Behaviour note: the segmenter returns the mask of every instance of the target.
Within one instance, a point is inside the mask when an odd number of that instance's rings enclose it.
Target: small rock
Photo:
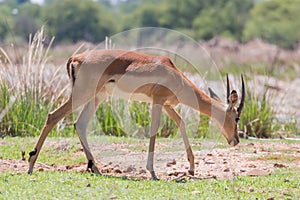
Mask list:
[[[186,172],[178,171],[172,171],[167,173],[169,177],[170,176],[173,176],[184,175],[182,176],[186,175]]]
[[[43,172],[45,170],[43,168],[39,168],[37,171]]]
[[[228,168],[226,168],[222,171],[225,172],[229,172],[231,170]]]
[[[146,174],[147,173],[145,169],[140,169],[139,172],[139,174]]]
[[[276,168],[287,168],[287,166],[283,164],[277,163],[275,163],[274,166]]]
[[[132,166],[130,166],[123,172],[128,173],[129,173],[137,170],[136,169],[135,167],[131,165]]]
[[[248,164],[247,166],[250,168],[256,168],[257,166],[253,164]]]
[[[118,168],[115,168],[113,171],[114,173],[118,173],[119,174],[123,172]]]
[[[111,173],[113,170],[113,168],[110,168],[106,167],[108,168],[103,168],[101,169],[101,173]]]
[[[176,165],[176,160],[174,158],[173,160],[168,162],[167,165],[167,167],[169,167],[173,165]]]
[[[68,170],[69,170],[73,168],[71,165],[67,165],[66,168]]]
[[[249,188],[249,192],[254,192],[254,189],[253,188]]]
[[[205,161],[205,164],[214,164],[216,163],[210,160],[207,161]]]

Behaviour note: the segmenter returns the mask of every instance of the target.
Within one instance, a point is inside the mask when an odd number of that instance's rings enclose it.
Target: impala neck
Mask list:
[[[193,87],[189,87],[184,90],[184,94],[180,95],[180,99],[181,103],[182,103],[196,110],[197,110],[211,118],[215,120],[221,125],[223,125],[225,120],[226,110],[224,106],[219,102],[213,99],[196,87],[194,85]]]

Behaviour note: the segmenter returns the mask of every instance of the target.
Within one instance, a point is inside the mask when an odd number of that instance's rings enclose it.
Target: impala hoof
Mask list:
[[[99,170],[96,165],[95,165],[93,160],[89,160],[88,162],[87,171],[89,171],[96,174],[101,174]]]
[[[194,175],[194,171],[192,170],[188,170],[189,175],[195,176]]]
[[[151,180],[157,181],[161,180],[155,176],[156,177],[152,177]]]
[[[149,173],[151,173],[151,180],[159,181],[161,179],[157,178],[157,177],[154,171]]]

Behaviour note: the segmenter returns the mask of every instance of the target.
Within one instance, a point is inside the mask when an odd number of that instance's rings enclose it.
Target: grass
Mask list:
[[[229,179],[213,180],[215,179],[205,180],[186,179],[180,182],[170,181],[128,180],[130,179],[107,176],[100,176],[87,173],[48,171],[38,172],[37,170],[30,176],[25,173],[19,173],[11,171],[0,172],[0,199],[110,199],[213,199],[266,199],[270,198],[279,199],[300,199],[300,173],[299,169],[287,168],[282,168],[274,172],[267,176],[251,177],[236,176]],[[58,137],[51,137],[47,139],[37,162],[62,165],[76,164],[86,161],[82,151],[78,157],[73,154],[78,151],[80,145],[77,137],[62,138]],[[21,150],[28,152],[32,149],[37,139],[36,137],[6,137],[0,140],[0,159],[21,159]],[[89,139],[94,143],[102,142],[106,145],[115,144],[128,144],[128,147],[137,147],[136,151],[146,150],[148,148],[144,145],[144,149],[136,144],[147,144],[148,139],[141,139],[122,137],[100,136],[90,136]],[[165,151],[178,151],[177,145],[183,148],[179,143],[180,138],[176,139],[164,138],[158,138],[158,142],[162,142],[170,145],[164,145]],[[267,157],[264,159],[278,159],[281,161],[294,161],[281,156],[277,157]],[[210,140],[202,140],[196,139],[192,142],[203,148],[199,143],[210,142]],[[263,143],[267,141],[256,141],[252,140],[253,143],[257,142]],[[287,141],[289,143],[298,141]]]
[[[5,199],[72,199],[167,199],[266,199],[270,198],[279,199],[300,199],[300,192],[299,171],[296,172],[284,170],[280,170],[268,176],[254,177],[235,177],[229,180],[188,180],[183,183],[178,183],[174,181],[150,181],[146,180],[140,181],[128,180],[124,178],[120,178],[105,176],[99,176],[86,173],[64,172],[36,172],[30,176],[24,173],[20,174],[16,174],[11,172],[0,173],[1,178],[0,183],[0,198]]]
[[[247,84],[247,79],[246,81],[246,96],[243,111],[241,115],[240,128],[242,130],[249,136],[260,138],[278,138],[284,135],[287,135],[287,137],[293,136],[299,136],[300,132],[296,120],[292,119],[288,121],[280,121],[276,116],[276,110],[272,106],[268,100],[273,97],[270,95],[267,87],[264,87],[263,93],[262,95],[258,95],[249,88]]]
[[[274,125],[273,127],[275,117],[275,113],[270,104],[267,100],[267,90],[265,90],[263,95],[261,96],[255,96],[252,92],[251,93],[249,88],[248,87],[246,94],[247,98],[245,100],[245,107],[242,114],[242,118],[241,123],[242,127],[246,127],[246,129],[247,135],[256,137],[261,138],[269,138],[274,130],[273,129]]]
[[[83,153],[76,156],[72,156],[75,152],[79,151],[80,145],[78,138],[74,137],[69,138],[49,137],[46,142],[50,145],[44,145],[42,151],[42,152],[39,156],[38,162],[50,164],[65,164],[65,165],[77,163],[84,162],[86,161],[85,157]],[[5,158],[21,160],[21,155],[22,151],[25,151],[25,156],[28,160],[28,153],[33,149],[34,145],[38,138],[28,137],[16,137],[12,138],[8,137],[0,142],[0,158]]]

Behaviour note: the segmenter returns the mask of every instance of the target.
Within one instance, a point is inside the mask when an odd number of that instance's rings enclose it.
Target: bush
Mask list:
[[[288,0],[284,1],[278,0],[274,0],[270,1],[266,1],[259,3],[257,3],[251,12],[251,16],[247,23],[243,34],[244,40],[248,41],[254,38],[262,38],[268,42],[276,44],[286,48],[292,48],[294,44],[299,41],[300,33],[300,24],[299,20],[292,20],[295,19],[299,19],[300,15],[299,8],[300,10],[300,2],[297,0]]]

